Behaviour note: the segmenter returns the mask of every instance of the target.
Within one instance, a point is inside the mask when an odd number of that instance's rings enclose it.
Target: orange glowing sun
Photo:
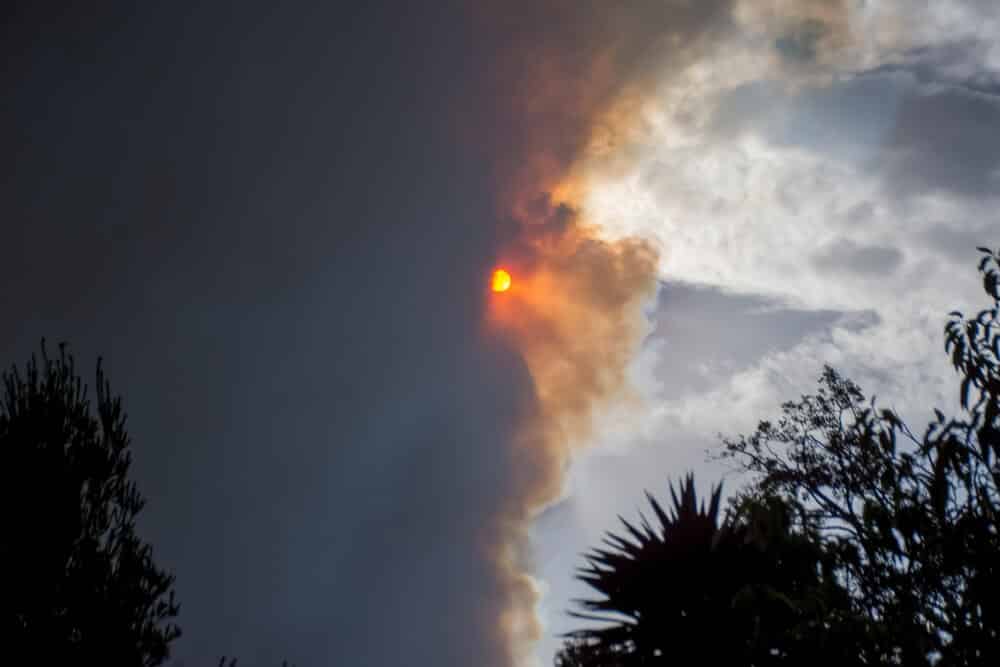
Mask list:
[[[511,285],[511,276],[508,271],[501,269],[496,269],[492,274],[491,289],[495,292],[504,292],[510,289]]]

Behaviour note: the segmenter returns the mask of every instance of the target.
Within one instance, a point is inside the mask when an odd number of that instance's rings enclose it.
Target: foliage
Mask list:
[[[708,504],[698,504],[692,477],[685,479],[678,492],[670,488],[673,504],[669,516],[653,496],[646,494],[657,521],[656,528],[642,515],[637,525],[622,519],[625,535],[607,534],[604,547],[592,551],[578,577],[601,595],[597,598],[578,601],[583,610],[572,615],[601,624],[574,632],[555,662],[561,667],[674,664],[685,661],[726,664],[788,665],[828,658],[840,665],[847,664],[841,642],[822,625],[829,604],[847,597],[825,573],[819,553],[808,540],[788,533],[789,519],[782,505],[773,502],[735,520],[718,523],[721,486],[714,489]]]
[[[4,393],[0,405],[0,451],[4,458],[5,481],[0,488],[0,513],[5,531],[0,547],[0,573],[3,595],[0,599],[0,633],[7,641],[6,650],[32,658],[32,664],[160,665],[167,657],[169,645],[181,632],[171,621],[179,613],[172,588],[173,578],[153,562],[151,547],[137,537],[134,520],[145,504],[134,483],[128,480],[130,443],[120,399],[113,395],[98,361],[96,380],[96,403],[93,407],[75,370],[73,359],[61,345],[58,359],[48,357],[43,340],[40,364],[34,355],[22,372],[15,367],[2,375]]]
[[[574,639],[569,639],[555,657],[555,667],[625,667],[628,663],[629,655],[626,649],[613,646],[607,646],[598,640]]]
[[[228,658],[227,662],[227,656],[221,656],[218,663],[218,667],[238,667],[238,662],[237,658]],[[282,661],[282,667],[295,667],[294,665],[290,665],[287,661]]]
[[[921,437],[915,436],[892,410],[877,410],[854,383],[825,367],[817,393],[784,405],[779,421],[762,421],[752,435],[724,441],[724,455],[756,477],[735,505],[737,510],[776,499],[792,509],[793,532],[813,536],[851,597],[852,615],[865,619],[869,643],[859,649],[866,664],[1000,665],[1000,533],[1000,341],[998,255],[982,248],[983,257],[979,267],[991,306],[970,319],[955,311],[945,328],[945,348],[960,376],[960,417],[948,418],[939,410]]]
[[[623,522],[625,536],[607,535],[604,547],[591,552],[579,576],[601,596],[579,602],[585,612],[573,615],[600,624],[572,633],[556,661],[557,667],[612,667],[684,663],[951,666],[1000,665],[1000,403],[1000,255],[980,247],[983,287],[992,304],[971,318],[954,311],[945,327],[945,350],[959,375],[960,416],[948,418],[939,410],[922,435],[915,435],[893,410],[878,410],[857,385],[826,366],[817,393],[783,405],[780,419],[761,422],[753,434],[723,441],[722,457],[751,475],[751,483],[733,499],[722,525],[718,522],[719,488],[699,509],[690,477],[682,486],[669,515],[649,496],[658,524]]]

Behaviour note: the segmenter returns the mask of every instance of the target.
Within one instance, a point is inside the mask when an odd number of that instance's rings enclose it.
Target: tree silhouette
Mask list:
[[[940,665],[945,666],[1000,664],[1000,440],[1000,257],[984,247],[979,268],[991,305],[970,319],[955,311],[945,327],[945,349],[961,379],[959,391],[960,417],[948,418],[939,410],[921,437],[914,434],[892,410],[878,410],[853,383],[826,367],[817,393],[784,405],[781,419],[761,422],[753,435],[724,441],[724,455],[756,478],[738,502],[745,508],[776,499],[793,509],[792,531],[813,536],[850,595],[852,614],[866,620],[869,643],[859,647],[866,664]]]
[[[5,640],[4,649],[32,664],[159,665],[168,657],[170,643],[181,631],[170,621],[179,613],[173,591],[173,578],[153,562],[151,547],[137,537],[134,523],[145,502],[129,478],[130,443],[120,399],[113,395],[98,360],[93,407],[75,368],[73,358],[62,345],[58,358],[49,358],[43,340],[40,364],[34,354],[22,372],[16,367],[2,374],[3,396],[0,405],[0,454],[3,458],[4,482],[0,487],[0,510],[5,534],[0,545],[0,634]]]
[[[943,667],[1000,664],[1000,265],[1000,254],[980,247],[982,284],[991,304],[971,318],[954,311],[945,327],[945,349],[959,375],[960,416],[947,419],[939,410],[921,437],[914,434],[892,410],[878,410],[857,385],[826,366],[817,393],[783,405],[781,419],[761,422],[753,435],[724,440],[722,456],[753,476],[750,485],[732,500],[725,521],[719,524],[719,488],[699,507],[691,477],[672,493],[673,507],[669,515],[647,494],[658,524],[655,528],[641,515],[638,525],[623,520],[624,536],[608,534],[603,547],[590,552],[579,577],[601,595],[578,602],[584,611],[573,615],[600,624],[573,632],[555,661],[558,667],[618,667],[693,662],[756,665],[939,665]]]
[[[571,612],[576,617],[600,624],[573,632],[555,662],[560,667],[605,667],[683,663],[781,665],[802,664],[806,659],[816,664],[852,664],[841,637],[836,637],[823,621],[837,610],[829,608],[838,601],[844,610],[847,598],[823,565],[820,552],[809,539],[788,532],[789,520],[783,505],[772,501],[719,522],[720,486],[715,487],[707,505],[698,503],[693,477],[686,478],[677,490],[670,488],[673,505],[669,515],[652,495],[646,494],[656,521],[655,527],[641,514],[638,525],[621,519],[625,535],[607,534],[603,547],[590,551],[578,576],[601,596],[578,601],[582,611]]]
[[[218,663],[217,667],[238,667],[238,659],[233,657],[234,658],[227,658],[227,656],[221,656]],[[281,667],[296,667],[285,661],[283,661]]]

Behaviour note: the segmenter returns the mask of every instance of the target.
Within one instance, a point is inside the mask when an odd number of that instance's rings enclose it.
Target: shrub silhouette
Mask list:
[[[641,516],[638,524],[622,520],[624,535],[607,534],[604,547],[591,551],[578,577],[601,596],[577,601],[583,611],[572,612],[573,616],[600,624],[575,631],[555,663],[563,667],[610,665],[652,665],[681,663],[783,665],[836,658],[836,664],[847,664],[843,650],[818,654],[817,649],[833,638],[821,622],[829,604],[846,602],[846,596],[822,565],[821,553],[809,539],[788,532],[789,521],[782,504],[770,503],[719,522],[721,486],[715,487],[707,504],[698,502],[693,477],[688,476],[677,490],[670,488],[672,503],[669,514],[652,495],[646,494],[656,524]]]
[[[173,590],[173,578],[153,562],[151,547],[136,536],[135,521],[145,502],[128,475],[131,460],[125,414],[119,398],[113,395],[98,360],[94,404],[75,370],[73,357],[60,345],[58,358],[49,358],[43,340],[40,361],[33,355],[22,371],[15,367],[2,375],[3,395],[0,404],[0,454],[3,458],[4,482],[0,487],[0,515],[5,534],[0,545],[0,575],[3,579],[0,601],[0,626],[6,649],[34,664],[160,665],[168,657],[170,644],[181,632],[171,621],[179,613]]]
[[[855,384],[826,367],[817,393],[784,405],[781,419],[761,422],[754,434],[724,442],[724,455],[756,477],[740,501],[748,506],[776,497],[795,509],[793,530],[813,534],[850,593],[854,613],[866,619],[872,642],[865,657],[867,664],[939,665],[944,666],[1000,664],[1000,471],[1000,255],[980,247],[982,284],[991,304],[971,318],[954,311],[945,327],[945,349],[959,375],[959,416],[947,418],[940,410],[919,437],[892,410],[878,410]]]
[[[1000,663],[1000,395],[1000,254],[980,247],[982,284],[991,304],[971,318],[954,311],[945,327],[945,350],[959,375],[959,415],[948,419],[939,409],[921,437],[913,433],[893,410],[878,410],[857,385],[826,366],[816,393],[783,405],[780,419],[761,422],[753,434],[723,441],[721,457],[751,475],[750,482],[732,501],[725,522],[719,522],[719,488],[699,507],[691,477],[672,493],[673,507],[669,515],[649,496],[658,524],[624,522],[624,536],[608,534],[604,547],[591,552],[579,577],[601,596],[578,602],[584,611],[573,615],[600,624],[573,632],[555,661],[558,667],[609,667],[691,663],[745,665],[887,665],[965,667]]]

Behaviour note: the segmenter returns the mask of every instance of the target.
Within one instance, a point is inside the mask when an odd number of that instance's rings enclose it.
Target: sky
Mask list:
[[[955,383],[941,350],[946,312],[977,307],[976,248],[1000,238],[1000,10],[992,0],[741,0],[594,2],[543,1],[479,3],[264,4],[102,3],[101,9],[9,4],[0,23],[0,145],[6,158],[0,183],[0,362],[23,363],[40,341],[66,341],[85,370],[100,355],[129,415],[135,478],[148,502],[139,524],[161,564],[176,574],[184,636],[174,645],[173,666],[214,664],[220,654],[240,656],[240,665],[514,665],[551,664],[572,598],[584,592],[571,578],[583,552],[671,480],[694,470],[702,487],[732,474],[705,460],[721,434],[741,433],[811,387],[828,363],[919,424],[934,406],[953,407]],[[510,292],[490,294],[489,273],[501,264],[514,276]]]

